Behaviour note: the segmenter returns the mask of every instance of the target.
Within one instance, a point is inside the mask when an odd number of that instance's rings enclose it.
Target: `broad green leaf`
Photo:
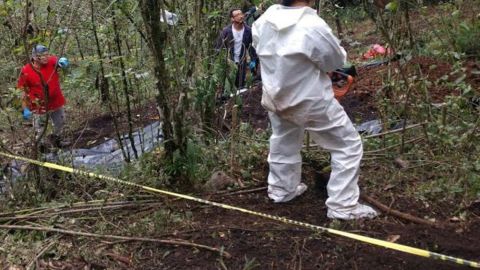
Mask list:
[[[393,2],[389,2],[385,7],[385,9],[393,13],[395,13],[398,9],[398,2],[396,1],[391,1]]]

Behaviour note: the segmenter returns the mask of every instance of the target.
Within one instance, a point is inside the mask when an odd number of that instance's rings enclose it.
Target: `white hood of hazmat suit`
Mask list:
[[[363,152],[361,138],[343,109],[334,97],[331,81],[327,73],[343,66],[346,59],[346,53],[326,23],[310,7],[293,8],[274,4],[254,23],[252,29],[253,43],[260,60],[263,87],[262,104],[269,112],[269,116],[272,127],[272,135],[270,139],[268,190],[268,196],[276,202],[286,202],[300,195],[308,188],[301,181],[301,168],[302,162],[301,151],[305,129],[309,131],[313,140],[331,154],[331,175],[327,186],[328,198],[326,202],[328,209],[327,216],[331,218],[350,219],[375,216],[376,212],[372,208],[358,203],[359,194],[358,179],[360,162]]]
[[[291,120],[297,123],[305,122],[305,114],[317,101],[327,101],[334,98],[331,81],[327,73],[342,67],[346,60],[346,54],[329,27],[311,8],[292,8],[279,5],[273,5],[253,24],[253,45],[261,58],[263,91],[262,104],[266,109]]]

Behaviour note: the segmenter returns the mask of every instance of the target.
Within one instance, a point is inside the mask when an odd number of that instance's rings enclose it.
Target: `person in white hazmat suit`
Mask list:
[[[262,106],[268,110],[272,129],[270,140],[268,187],[268,196],[276,203],[289,201],[305,192],[307,186],[301,182],[301,168],[302,160],[300,151],[303,143],[304,130],[308,130],[313,140],[331,153],[331,175],[327,186],[328,198],[326,202],[328,217],[334,219],[374,218],[378,213],[369,206],[358,203],[359,195],[358,179],[360,162],[363,154],[361,139],[344,110],[334,97],[332,86],[328,73],[342,67],[346,59],[346,53],[329,27],[317,14],[315,10],[309,7],[311,0],[285,0],[280,4],[271,6],[253,25],[253,44],[262,65],[261,75],[263,80]]]

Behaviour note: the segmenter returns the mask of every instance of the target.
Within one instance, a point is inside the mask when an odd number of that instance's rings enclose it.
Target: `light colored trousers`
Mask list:
[[[268,194],[271,199],[281,199],[294,192],[301,181],[301,170],[302,162],[301,151],[305,130],[309,131],[312,140],[331,153],[331,174],[327,187],[328,197],[326,204],[329,209],[336,210],[347,209],[353,207],[357,204],[359,196],[358,180],[360,163],[363,153],[361,138],[340,104],[334,99],[327,102],[319,102],[309,110],[305,121],[301,124],[291,122],[272,112],[268,112],[272,127],[272,134],[270,138],[270,150],[268,158],[270,172],[268,178]]]
[[[42,132],[45,127],[46,122],[48,114],[49,118],[48,122],[53,124],[53,135],[60,136],[62,135],[63,128],[65,124],[65,114],[63,106],[55,111],[52,111],[45,114],[34,114],[33,117],[33,123],[35,130],[35,138],[38,139]]]

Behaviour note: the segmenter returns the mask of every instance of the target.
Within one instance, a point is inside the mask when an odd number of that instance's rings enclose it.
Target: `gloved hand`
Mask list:
[[[65,68],[69,66],[69,62],[67,58],[63,57],[62,57],[58,59],[58,66],[62,68]]]
[[[249,66],[250,70],[254,70],[256,66],[256,60],[251,60],[249,64]]]
[[[245,17],[247,17],[255,13],[257,9],[254,5],[253,7],[252,7],[245,13]]]
[[[31,118],[32,114],[32,112],[28,109],[30,108],[25,107],[27,108],[24,108],[22,113],[24,121],[25,120],[29,120]]]

